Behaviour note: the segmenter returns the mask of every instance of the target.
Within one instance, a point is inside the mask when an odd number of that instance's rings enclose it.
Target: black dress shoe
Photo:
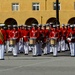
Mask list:
[[[8,53],[12,53],[12,51],[8,51]]]
[[[49,55],[51,53],[46,53]]]
[[[6,53],[5,51],[4,53]]]
[[[41,54],[40,54],[36,56],[41,56]]]
[[[27,55],[29,54],[24,54]]]
[[[32,50],[28,51],[31,52],[32,52]]]
[[[21,54],[25,52],[20,52]]]
[[[17,57],[17,55],[12,55],[15,57]]]
[[[43,54],[46,55],[48,54]]]
[[[75,56],[71,56],[71,57],[75,57]]]
[[[37,55],[33,55],[33,57],[37,57]]]
[[[57,52],[60,53],[60,51]]]
[[[60,52],[64,52],[66,51],[62,51]]]
[[[52,57],[57,57],[57,55],[56,55]]]
[[[0,59],[1,60],[6,60],[4,59]]]

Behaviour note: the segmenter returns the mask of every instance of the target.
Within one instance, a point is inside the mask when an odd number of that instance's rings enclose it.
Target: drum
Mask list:
[[[32,38],[30,38],[29,41],[29,45],[35,45],[36,43],[36,39]]]
[[[56,39],[52,38],[50,40],[50,45],[56,45]]]
[[[9,42],[9,46],[15,46],[16,43],[16,39],[10,39]]]

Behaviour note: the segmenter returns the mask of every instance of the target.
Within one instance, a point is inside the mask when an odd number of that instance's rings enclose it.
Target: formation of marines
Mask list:
[[[62,24],[62,27],[59,27],[61,26],[57,24],[57,25],[52,24],[54,23],[50,23],[48,24],[43,25],[39,24],[32,24],[31,26],[25,25],[18,26],[16,25],[7,25],[7,27],[2,24],[0,26],[0,60],[4,60],[4,55],[5,51],[7,53],[11,51],[14,57],[18,56],[18,54],[22,52],[26,55],[28,55],[30,51],[31,53],[32,51],[32,56],[41,56],[42,54],[46,55],[52,53],[53,53],[53,56],[57,56],[58,55],[57,53],[61,51],[63,51],[70,50],[71,56],[75,56],[75,24],[69,25],[71,24],[64,25],[66,24]]]

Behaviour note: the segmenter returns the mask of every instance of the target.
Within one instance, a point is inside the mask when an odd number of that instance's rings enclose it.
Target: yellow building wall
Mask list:
[[[56,12],[57,11],[53,10],[53,2],[57,1],[55,0],[0,0],[0,23],[4,23],[6,19],[10,18],[14,18],[17,22],[19,26],[21,24],[25,24],[25,23],[28,18],[35,18],[38,22],[39,23],[45,24],[49,18],[54,17],[56,17]],[[75,15],[74,4],[75,0],[59,0],[59,1],[61,4],[61,10],[59,12],[59,18],[60,24],[67,24],[70,18],[75,17]],[[37,2],[40,3],[40,10],[38,11],[33,11],[32,8],[32,4],[33,2]],[[12,3],[19,3],[20,7],[19,6],[19,11],[12,11]]]
[[[75,17],[75,13],[74,4],[75,0],[59,0],[59,1],[61,4],[61,10],[59,12],[60,19],[60,23],[63,24],[63,23],[67,24],[70,18]]]

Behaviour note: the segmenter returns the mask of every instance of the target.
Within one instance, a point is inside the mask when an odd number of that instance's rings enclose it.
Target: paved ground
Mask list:
[[[44,56],[38,57],[32,57],[32,55],[24,56],[26,55],[21,54],[17,57],[14,57],[10,55],[11,56],[6,55],[5,58],[5,60],[1,60],[0,63],[0,75],[75,75],[75,57],[70,57],[70,53],[68,52],[62,52],[64,53],[60,53],[59,52],[58,57],[54,57],[51,55]]]

